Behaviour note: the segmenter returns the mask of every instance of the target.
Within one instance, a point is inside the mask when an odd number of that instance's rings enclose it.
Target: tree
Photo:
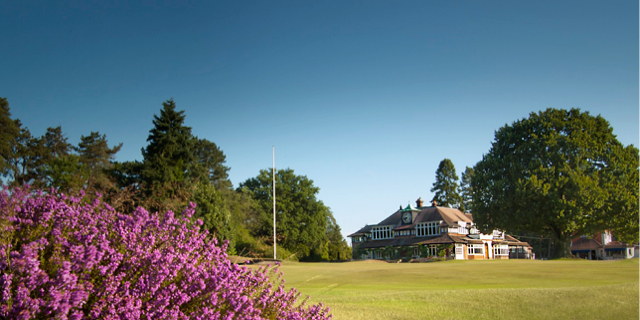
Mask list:
[[[472,201],[473,189],[471,185],[471,181],[474,175],[474,169],[467,166],[464,171],[461,175],[461,182],[460,186],[462,202],[465,212],[472,212]]]
[[[226,207],[225,200],[217,190],[209,183],[202,183],[195,189],[192,201],[197,204],[193,218],[203,220],[202,230],[208,230],[211,235],[221,241],[225,240],[229,240],[229,254],[235,254],[235,244],[233,234],[233,228],[231,224],[230,212]]]
[[[55,128],[49,127],[46,132],[42,139],[44,147],[48,150],[48,154],[50,158],[66,156],[74,149],[71,144],[66,141],[68,140],[63,134],[60,126]]]
[[[328,255],[328,259],[333,261],[340,260],[347,260],[351,258],[352,254],[351,249],[342,235],[340,227],[335,219],[332,214],[329,214],[327,218],[327,231],[328,243],[327,247]]]
[[[316,198],[319,188],[313,185],[313,181],[304,176],[295,175],[293,169],[277,170],[276,177],[276,197],[277,201],[276,208],[277,231],[278,243],[286,249],[297,254],[301,260],[319,260],[328,258],[326,249],[327,239],[327,222],[331,211],[322,202]],[[261,170],[257,177],[251,178],[240,184],[239,191],[244,188],[257,200],[261,208],[260,227],[257,231],[257,236],[272,237],[273,225],[272,208],[273,204],[272,181],[272,170]]]
[[[435,201],[440,205],[460,208],[460,210],[464,211],[464,207],[462,202],[462,198],[459,193],[458,178],[453,164],[450,159],[445,159],[441,161],[436,172],[436,180],[433,184],[433,186],[430,191],[436,193],[431,201]]]
[[[112,166],[111,161],[115,159],[115,154],[121,149],[122,143],[109,149],[107,141],[106,135],[102,135],[98,132],[92,132],[87,136],[81,136],[81,141],[76,149],[79,155],[79,161],[85,166],[87,173],[86,187],[88,192],[99,191],[104,191],[112,187],[112,183],[109,179],[107,172]]]
[[[184,182],[190,178],[188,170],[194,159],[192,148],[194,140],[191,132],[191,128],[183,125],[185,117],[184,111],[175,111],[176,106],[172,98],[163,103],[163,108],[160,113],[160,116],[154,115],[153,126],[147,140],[149,143],[146,148],[142,148],[143,162],[143,166],[141,174],[142,180],[149,186],[155,183],[161,183]]]
[[[21,131],[21,125],[19,120],[12,120],[8,100],[5,98],[0,97],[0,171],[5,178],[12,173],[13,168],[11,164],[11,159],[15,156],[14,151],[14,144]]]
[[[49,188],[56,188],[61,192],[68,194],[72,194],[84,189],[88,178],[88,173],[84,165],[80,161],[79,156],[74,154],[69,154],[50,159],[42,168],[42,172],[45,179],[45,186]]]
[[[490,150],[474,168],[475,172],[472,180],[474,221],[484,233],[496,228],[511,232],[526,231],[553,236],[556,241],[556,256],[569,256],[570,239],[575,235],[592,233],[610,229],[615,231],[620,238],[638,241],[638,149],[632,146],[624,147],[616,138],[608,122],[600,116],[594,117],[578,109],[564,110],[548,109],[543,112],[531,113],[529,117],[504,126],[497,131]]]
[[[195,158],[195,162],[194,175],[201,177],[203,181],[209,182],[216,186],[218,189],[231,187],[232,185],[228,178],[229,167],[225,166],[226,157],[220,148],[214,143],[206,139],[200,139],[196,137],[194,139],[193,150]]]
[[[0,172],[2,176],[11,180],[11,185],[23,185],[29,182],[36,174],[32,164],[33,162],[33,153],[30,147],[34,142],[30,132],[26,127],[22,127],[22,124],[19,119],[12,119],[11,116],[9,104],[6,98],[0,98]]]

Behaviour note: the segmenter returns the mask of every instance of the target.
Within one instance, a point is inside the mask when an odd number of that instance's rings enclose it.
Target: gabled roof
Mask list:
[[[596,240],[588,238],[581,238],[573,242],[572,247],[571,245],[570,250],[574,251],[581,250],[595,250],[601,247],[601,243]]]
[[[373,226],[367,225],[366,226],[362,228],[354,233],[347,236],[348,237],[358,236],[362,236],[366,234],[366,233],[370,233],[371,230]]]
[[[402,226],[402,213],[409,211],[418,211],[412,223],[416,224],[424,222],[437,221],[443,221],[446,226],[453,226],[458,221],[473,222],[472,215],[464,213],[458,209],[445,207],[422,207],[418,209],[414,208],[409,204],[407,208],[396,211],[388,217],[376,225],[383,226],[389,225],[397,227]]]

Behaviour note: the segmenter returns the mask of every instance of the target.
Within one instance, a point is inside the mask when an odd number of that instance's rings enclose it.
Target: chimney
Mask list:
[[[432,202],[432,206],[435,207],[437,206],[437,201],[433,200]]]
[[[422,201],[421,197],[419,197],[416,202],[417,206],[417,208],[421,208],[423,205],[423,199]]]

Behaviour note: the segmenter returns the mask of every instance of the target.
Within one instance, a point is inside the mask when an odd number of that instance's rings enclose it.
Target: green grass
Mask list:
[[[639,319],[639,269],[638,258],[624,261],[596,261],[574,260],[541,261],[521,260],[453,261],[432,263],[396,264],[370,261],[343,263],[284,263],[281,268],[289,287],[294,287],[305,296],[310,296],[310,302],[322,302],[331,308],[335,319],[599,319]]]

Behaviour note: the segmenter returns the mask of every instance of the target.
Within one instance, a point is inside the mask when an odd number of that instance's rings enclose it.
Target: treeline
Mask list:
[[[229,169],[223,151],[213,142],[193,135],[190,127],[184,125],[185,111],[177,111],[173,99],[165,101],[159,115],[154,115],[146,146],[142,148],[142,161],[115,162],[115,156],[123,144],[109,147],[106,135],[94,131],[82,137],[77,145],[69,144],[60,127],[48,128],[43,136],[35,138],[19,119],[12,119],[7,98],[0,98],[0,172],[10,188],[28,185],[35,189],[47,190],[53,187],[67,194],[86,193],[88,201],[99,195],[119,212],[130,213],[139,205],[151,211],[165,212],[169,210],[180,213],[190,201],[198,205],[193,219],[202,219],[204,229],[219,240],[229,240],[229,253],[257,257],[269,257],[273,255],[272,178],[271,170],[261,170],[255,178],[248,179],[235,190],[228,176]],[[351,257],[351,252],[329,208],[316,198],[319,189],[305,176],[296,175],[292,169],[276,171],[277,219],[277,258],[306,261],[341,260]]]

